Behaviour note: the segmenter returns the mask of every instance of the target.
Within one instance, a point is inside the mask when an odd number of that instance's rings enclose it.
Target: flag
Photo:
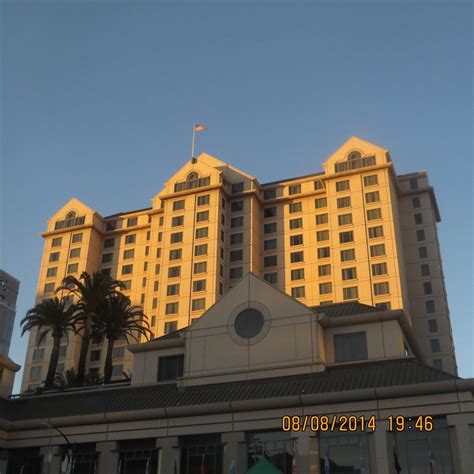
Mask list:
[[[237,474],[237,469],[236,464],[234,460],[231,461],[230,474]]]
[[[435,458],[431,449],[431,447],[430,446],[429,455],[429,460],[430,474],[436,474],[436,463]]]
[[[325,456],[324,460],[325,474],[330,474],[330,463],[328,453],[328,449],[326,448]]]
[[[203,454],[202,456],[200,470],[200,474],[206,474],[205,471],[205,465],[204,463],[205,459],[205,455]]]
[[[400,465],[399,462],[397,454],[395,442],[393,442],[393,448],[394,462],[394,466],[397,473],[397,474],[401,472],[402,470]]]
[[[293,447],[292,466],[292,474],[297,474],[296,462],[297,452],[297,440],[294,440],[293,443]]]
[[[199,132],[207,130],[207,126],[206,128],[203,124],[197,123],[195,123],[194,126],[194,131]]]
[[[148,456],[145,470],[145,474],[150,474],[151,470],[150,472],[150,456],[149,458]]]

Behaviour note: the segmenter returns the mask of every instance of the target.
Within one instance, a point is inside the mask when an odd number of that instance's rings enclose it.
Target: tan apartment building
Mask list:
[[[323,172],[262,184],[254,177],[205,153],[185,164],[152,199],[152,207],[104,217],[76,199],[71,200],[51,218],[43,235],[45,243],[37,290],[37,302],[51,297],[65,275],[101,270],[124,282],[132,303],[142,305],[156,337],[188,326],[214,304],[247,273],[252,272],[309,307],[341,302],[355,301],[385,310],[403,309],[411,319],[423,360],[430,365],[454,374],[457,370],[436,225],[440,220],[436,199],[426,172],[397,175],[388,150],[353,136],[323,163]],[[37,347],[37,335],[31,333],[25,365],[22,390],[35,388],[44,378],[50,350],[50,340]],[[71,338],[62,345],[59,371],[75,365],[79,353],[79,341]],[[114,377],[118,379],[131,368],[131,355],[125,352],[125,342],[118,343],[114,356]],[[91,344],[88,370],[97,372],[102,370],[105,352],[99,345]]]

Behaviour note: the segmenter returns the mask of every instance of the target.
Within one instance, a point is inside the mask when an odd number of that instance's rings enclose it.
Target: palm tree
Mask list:
[[[67,338],[68,331],[76,332],[76,307],[70,304],[64,299],[61,300],[56,297],[55,298],[44,301],[28,311],[25,317],[21,322],[22,330],[22,335],[36,327],[39,335],[37,342],[39,345],[50,331],[53,339],[53,348],[51,354],[45,385],[46,388],[51,388],[53,385],[58,362],[61,338],[65,335]]]
[[[59,373],[55,375],[54,384],[54,388],[62,391],[63,390],[68,388],[77,387],[77,374],[76,369],[72,368],[60,374]],[[84,385],[103,385],[103,379],[100,375],[90,374],[86,374],[84,378]]]
[[[78,301],[77,305],[78,313],[82,322],[82,337],[80,355],[77,370],[77,385],[82,385],[84,381],[87,356],[88,352],[91,335],[92,321],[93,317],[98,315],[102,308],[104,308],[106,299],[117,292],[117,289],[123,288],[123,284],[107,275],[100,272],[94,272],[91,276],[88,272],[83,272],[78,279],[73,276],[68,276],[63,279],[62,284],[56,291],[57,292],[66,290],[70,295],[74,295]]]
[[[101,341],[107,338],[107,347],[104,371],[104,383],[110,383],[112,375],[112,356],[115,343],[118,338],[123,337],[129,343],[131,338],[138,343],[139,336],[144,335],[148,341],[151,332],[142,307],[138,306],[131,306],[130,299],[122,293],[116,293],[108,297],[103,311],[98,312],[93,318],[93,333],[96,338]]]

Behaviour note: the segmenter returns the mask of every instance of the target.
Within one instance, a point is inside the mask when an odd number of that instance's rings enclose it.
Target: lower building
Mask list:
[[[8,356],[11,341],[16,311],[16,304],[19,287],[19,281],[3,270],[0,269],[0,354]]]
[[[2,451],[0,471],[10,474],[57,473],[144,474],[373,473],[421,473],[430,472],[470,474],[474,471],[474,379],[463,379],[425,364],[409,317],[403,309],[386,310],[354,302],[312,307],[305,305],[252,274],[248,274],[190,326],[145,343],[127,346],[133,360],[132,383],[60,392],[45,392],[0,400],[0,440]]]

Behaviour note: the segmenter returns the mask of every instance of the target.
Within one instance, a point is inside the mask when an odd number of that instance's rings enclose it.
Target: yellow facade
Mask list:
[[[151,208],[104,217],[74,198],[52,217],[44,234],[45,244],[37,291],[37,302],[50,297],[65,275],[101,270],[126,283],[132,303],[144,306],[155,337],[189,325],[214,303],[243,276],[252,271],[309,306],[357,300],[365,304],[394,309],[403,308],[410,316],[426,362],[447,371],[457,372],[436,227],[439,217],[433,190],[428,183],[426,171],[397,177],[388,150],[353,137],[324,162],[322,172],[262,185],[253,177],[207,154],[203,154],[185,164],[152,200]],[[42,358],[38,359],[35,334],[30,337],[22,389],[32,388],[44,378],[50,350],[49,340],[45,342]],[[64,345],[60,369],[74,366],[78,359],[79,341],[71,337]],[[119,342],[114,361],[116,378],[131,368],[130,354],[121,348],[126,342]],[[101,372],[106,352],[93,343],[88,368]]]

